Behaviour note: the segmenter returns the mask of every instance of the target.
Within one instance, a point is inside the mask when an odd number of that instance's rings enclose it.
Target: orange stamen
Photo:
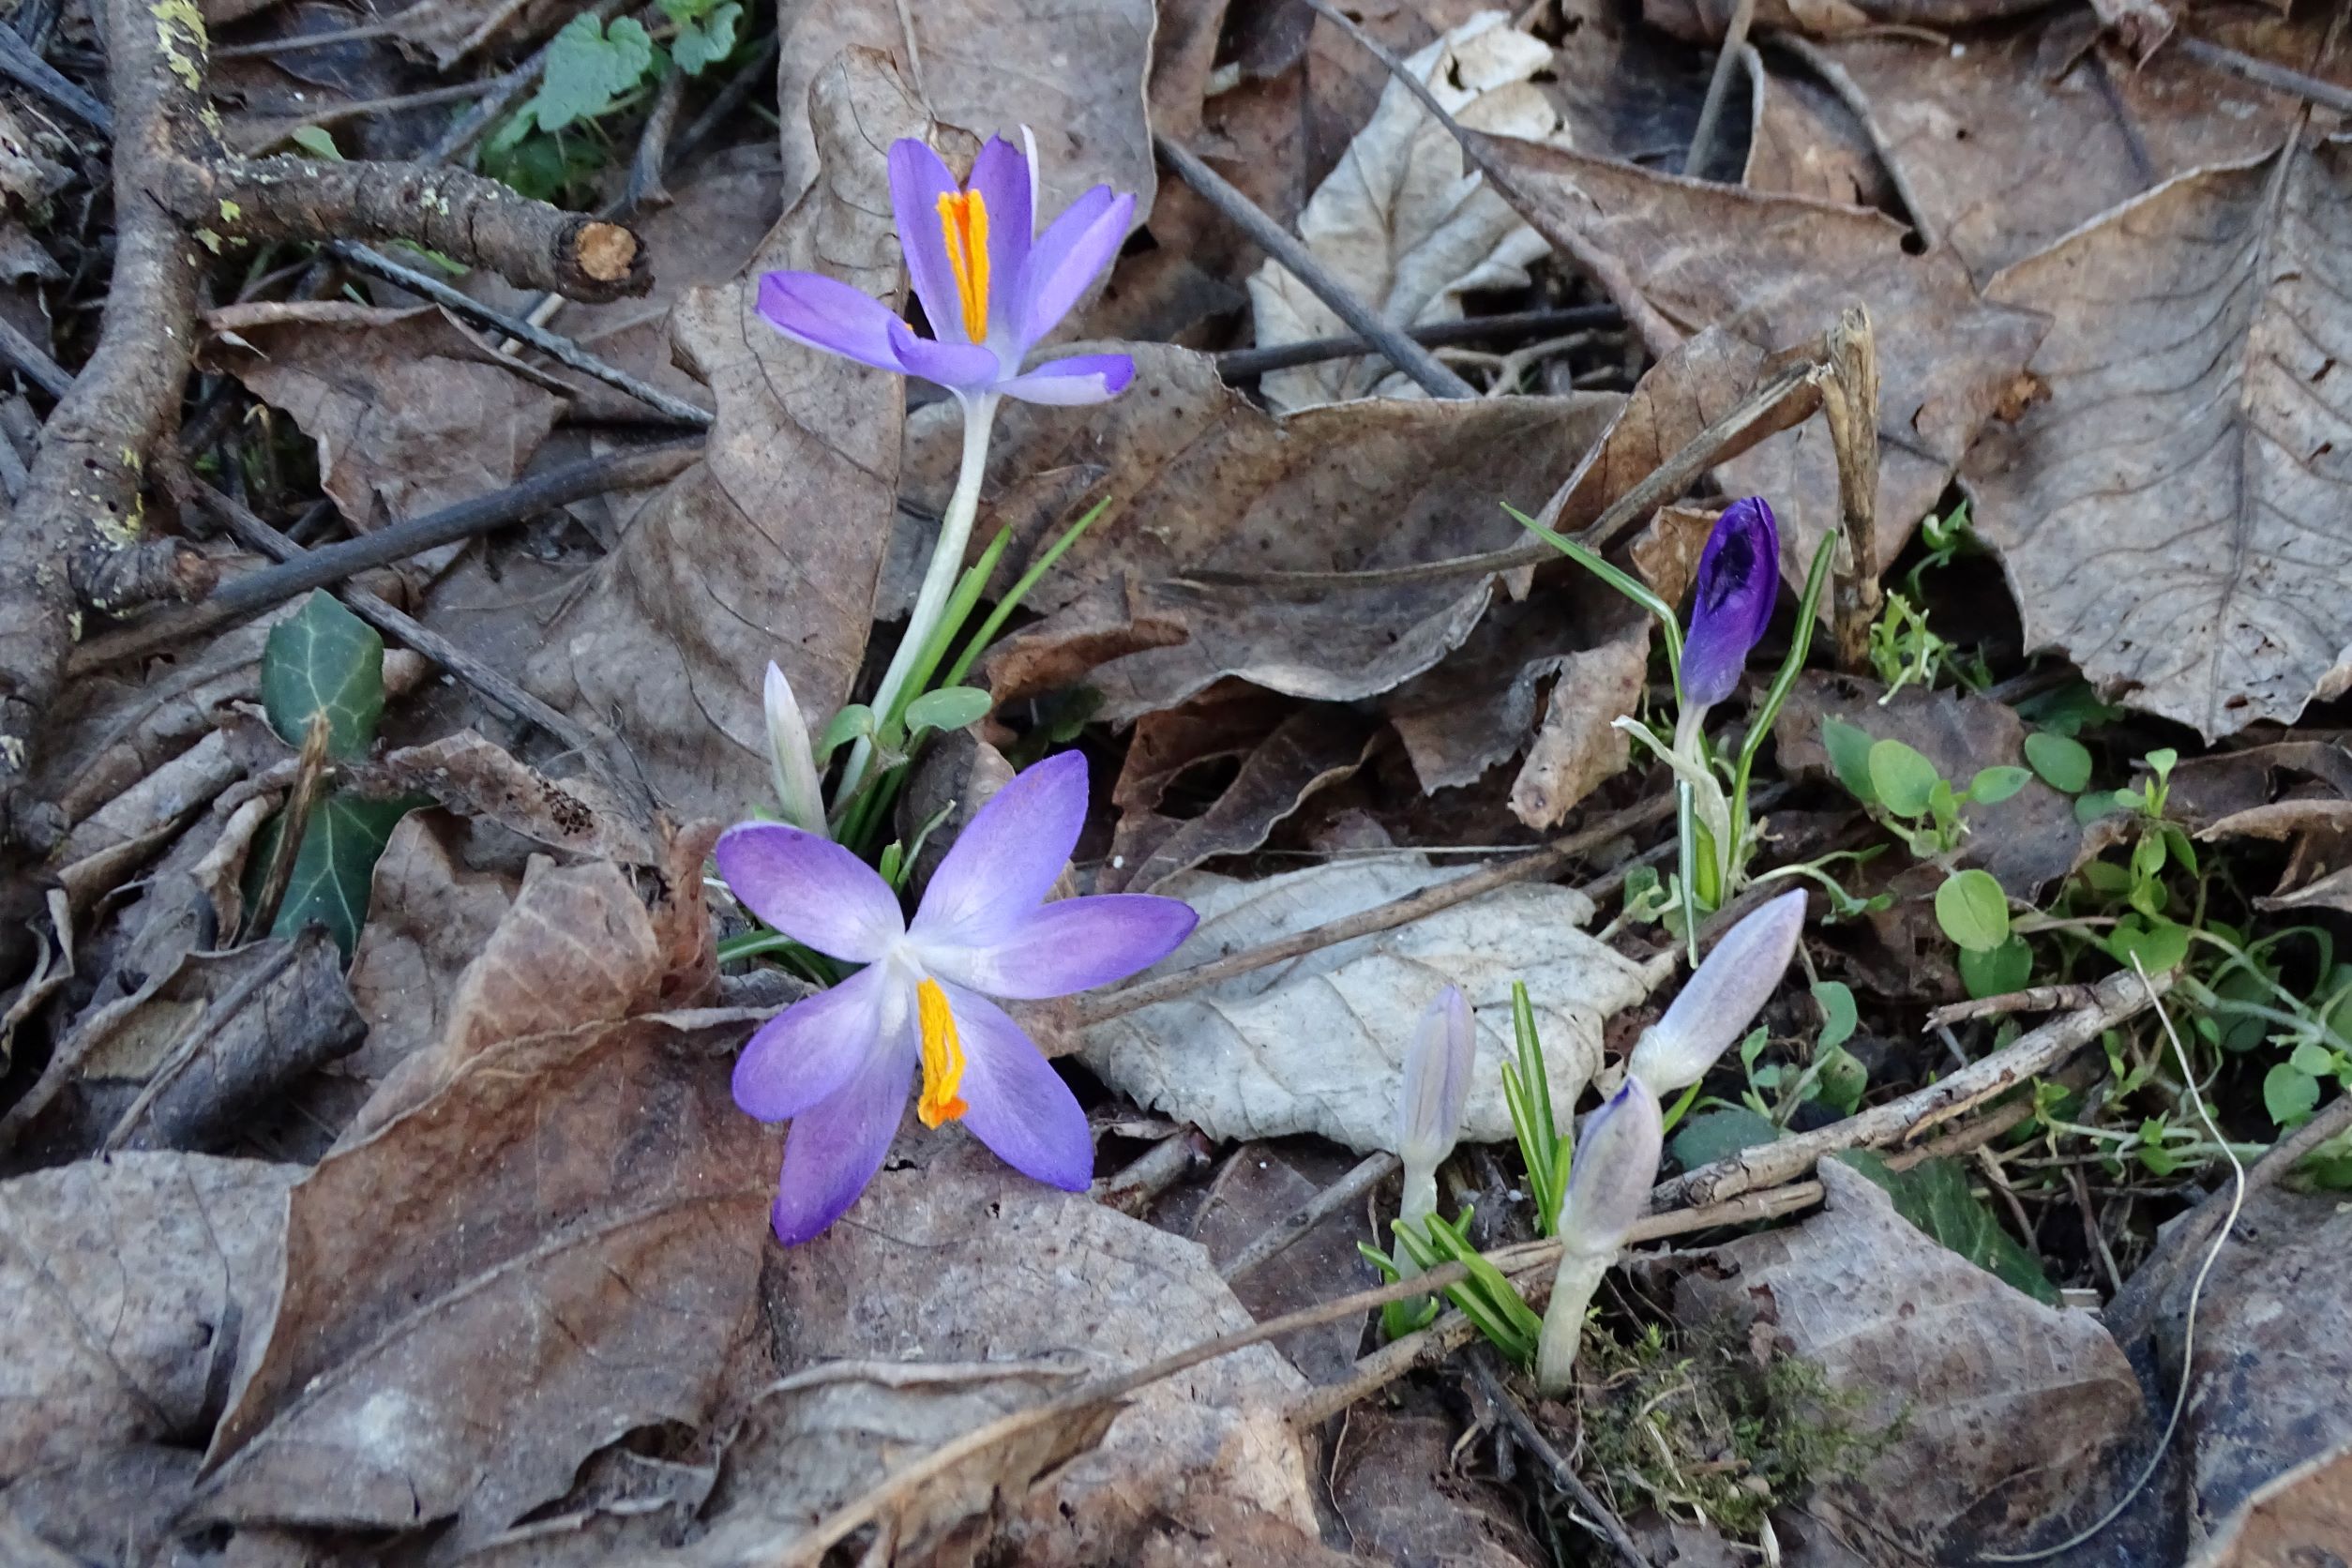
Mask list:
[[[926,977],[917,986],[923,1083],[917,1112],[925,1126],[935,1129],[945,1122],[960,1118],[970,1108],[957,1093],[966,1063],[954,1018],[942,988],[933,980]]]
[[[979,190],[942,192],[937,203],[949,262],[957,282],[963,324],[969,339],[975,343],[985,342],[988,333],[989,285],[988,219],[985,202]]]

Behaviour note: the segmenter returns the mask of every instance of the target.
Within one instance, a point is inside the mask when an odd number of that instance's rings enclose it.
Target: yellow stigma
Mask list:
[[[966,1064],[955,1021],[943,990],[935,980],[925,978],[917,986],[923,1085],[917,1109],[924,1125],[935,1129],[945,1122],[960,1118],[970,1108],[957,1093]]]
[[[949,262],[957,282],[964,328],[971,342],[983,343],[988,336],[989,284],[988,218],[984,199],[978,190],[942,193],[937,202]]]

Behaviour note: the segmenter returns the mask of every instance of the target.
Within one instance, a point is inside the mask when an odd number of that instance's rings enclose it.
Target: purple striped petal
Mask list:
[[[1588,1117],[1576,1143],[1557,1232],[1571,1251],[1592,1255],[1616,1253],[1635,1220],[1644,1214],[1663,1150],[1662,1113],[1657,1100],[1640,1078],[1630,1075],[1616,1094]]]
[[[1019,342],[1024,349],[1047,337],[1116,256],[1123,244],[1136,202],[1132,195],[1113,193],[1108,186],[1097,186],[1078,198],[1036,241],[1018,284]]]
[[[878,1048],[889,997],[887,967],[875,964],[827,989],[794,1003],[764,1024],[752,1037],[736,1062],[731,1083],[735,1101],[746,1113],[763,1122],[788,1121],[837,1093]]]
[[[1777,988],[1796,950],[1808,903],[1804,891],[1787,892],[1751,912],[1715,944],[1657,1023],[1641,1034],[1628,1066],[1660,1097],[1699,1081],[1735,1040],[1741,1036]]]
[[[989,309],[992,333],[1000,324],[1017,328],[1018,324],[1006,318],[1005,309],[1029,258],[1034,233],[1031,168],[1024,151],[1002,137],[992,138],[981,150],[972,166],[967,188],[980,195],[988,215],[990,287]]]
[[[821,953],[852,962],[872,963],[904,934],[905,926],[895,896],[880,876],[849,850],[820,836],[777,823],[742,823],[731,829],[718,839],[714,854],[720,874],[744,906],[779,932]]]
[[[1159,961],[1182,943],[1198,923],[1197,913],[1180,900],[1145,895],[1112,895],[1077,897],[1049,903],[1019,917],[990,943],[958,947],[917,942],[922,962],[943,977],[998,998],[1040,999],[1068,995],[1123,979]]]
[[[1034,403],[1066,406],[1099,403],[1118,395],[1131,384],[1134,374],[1134,359],[1124,354],[1077,355],[1047,363],[1026,373],[999,384],[995,389],[1003,395]]]
[[[1033,1179],[1067,1191],[1084,1190],[1093,1179],[1093,1151],[1086,1116],[1068,1087],[1020,1027],[992,1002],[962,987],[942,983],[967,1060],[959,1093],[968,1105],[961,1123],[1011,1167]]]
[[[887,307],[845,283],[821,274],[803,272],[771,272],[761,275],[758,293],[757,312],[772,326],[794,340],[883,369],[897,371],[903,367],[892,348],[892,328],[904,325]]]
[[[1736,689],[1748,656],[1769,624],[1779,594],[1779,549],[1776,520],[1768,504],[1757,496],[1734,502],[1718,519],[1704,549],[1697,571],[1696,594],[1681,664],[1684,701],[1701,708],[1724,701]]]
[[[911,281],[935,336],[957,341],[968,341],[963,331],[959,297],[938,208],[939,197],[960,190],[958,183],[935,153],[919,139],[903,138],[892,143],[887,159],[893,211]]]
[[[902,1119],[918,1056],[911,1014],[900,1038],[877,1050],[837,1093],[795,1118],[788,1134],[777,1197],[771,1212],[777,1240],[790,1246],[811,1240],[841,1215],[866,1188],[886,1155]]]
[[[995,793],[959,835],[929,882],[911,929],[919,946],[975,949],[993,946],[1041,904],[1063,870],[1082,829],[1088,798],[1087,766],[1082,753],[1072,751],[1052,756],[1022,771]]]
[[[1475,1033],[1470,1007],[1458,987],[1446,986],[1425,1012],[1405,1054],[1400,1095],[1397,1150],[1412,1165],[1432,1168],[1449,1156],[1455,1145],[1475,1064]]]
[[[944,341],[918,337],[905,323],[894,321],[890,346],[902,370],[962,393],[990,388],[1002,376],[1003,367],[993,350],[961,341]]]

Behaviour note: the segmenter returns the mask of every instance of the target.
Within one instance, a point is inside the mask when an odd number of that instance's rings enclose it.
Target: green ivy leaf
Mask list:
[[[1928,810],[1937,785],[1943,782],[1932,762],[1916,749],[1899,740],[1888,739],[1875,742],[1868,749],[1867,767],[1870,783],[1878,802],[1899,817],[1917,818]]]
[[[1858,1026],[1858,1007],[1850,988],[1841,981],[1823,981],[1811,986],[1812,996],[1824,1012],[1824,1023],[1816,1046],[1817,1051],[1830,1051],[1840,1047],[1854,1034]]]
[[[988,691],[971,686],[946,686],[926,693],[910,702],[905,711],[905,723],[910,737],[926,730],[955,731],[984,718],[992,704]]]
[[[2271,1067],[2263,1080],[2264,1104],[2273,1122],[2283,1128],[2307,1119],[2318,1104],[2320,1086],[2315,1078],[2290,1063],[2280,1063]]]
[[[261,686],[265,714],[274,731],[290,746],[303,746],[313,715],[326,716],[328,754],[340,759],[363,754],[373,738],[384,706],[383,640],[324,588],[313,592],[299,612],[275,626],[268,634],[262,661]]]
[[[1866,805],[1877,804],[1877,795],[1872,785],[1869,765],[1872,738],[1859,727],[1836,717],[1825,717],[1822,724],[1822,738],[1825,751],[1839,780],[1857,799]]]
[[[1980,770],[1969,784],[1968,792],[1971,802],[1982,805],[1997,804],[2014,796],[2033,776],[2028,769],[2012,765],[1998,765]]]
[[[2088,787],[2093,769],[2093,759],[2087,747],[2070,736],[2048,731],[2038,731],[2028,734],[2024,743],[2025,757],[2035,772],[2051,787],[2068,794],[2076,794]]]
[[[1739,1107],[1723,1107],[1691,1116],[1671,1140],[1671,1152],[1685,1171],[1753,1147],[1771,1142],[1779,1138],[1779,1131],[1771,1121],[1753,1110]]]
[[[426,802],[416,799],[369,801],[337,793],[321,800],[313,809],[270,934],[291,937],[314,921],[324,926],[349,962],[368,912],[374,867],[400,818]],[[246,891],[249,900],[257,897],[283,829],[282,812],[259,833],[248,862]]]
[[[2044,1304],[2057,1305],[2060,1298],[2035,1257],[2004,1230],[1987,1205],[1973,1195],[1963,1168],[1950,1158],[1928,1159],[1906,1171],[1895,1171],[1874,1151],[1846,1151],[1833,1155],[1884,1189],[1904,1219],[1943,1245]]]
[[[545,131],[556,131],[579,120],[598,117],[642,81],[654,64],[654,43],[642,24],[631,17],[619,17],[604,27],[592,13],[575,16],[550,43],[542,83],[521,112]]]
[[[2011,928],[2006,897],[1997,880],[1985,870],[1973,868],[1952,873],[1938,889],[1934,901],[1938,923],[1949,937],[1964,950],[1989,953],[2010,940]]]
[[[701,22],[681,22],[680,30],[671,42],[671,53],[680,68],[688,76],[699,76],[706,68],[726,58],[734,49],[743,7],[734,0],[727,0]]]
[[[2032,952],[2024,938],[2013,933],[2006,941],[1986,951],[1961,949],[1956,966],[1970,997],[1976,999],[2005,995],[2024,988],[2031,982]]]

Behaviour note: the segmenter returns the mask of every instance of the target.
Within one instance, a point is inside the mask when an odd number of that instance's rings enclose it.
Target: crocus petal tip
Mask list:
[[[1644,1033],[1633,1054],[1628,1071],[1660,1097],[1701,1079],[1726,1049],[1745,1032],[1775,990],[1796,950],[1807,905],[1802,890],[1791,890],[1753,910],[1715,944],[1656,1025]]]

